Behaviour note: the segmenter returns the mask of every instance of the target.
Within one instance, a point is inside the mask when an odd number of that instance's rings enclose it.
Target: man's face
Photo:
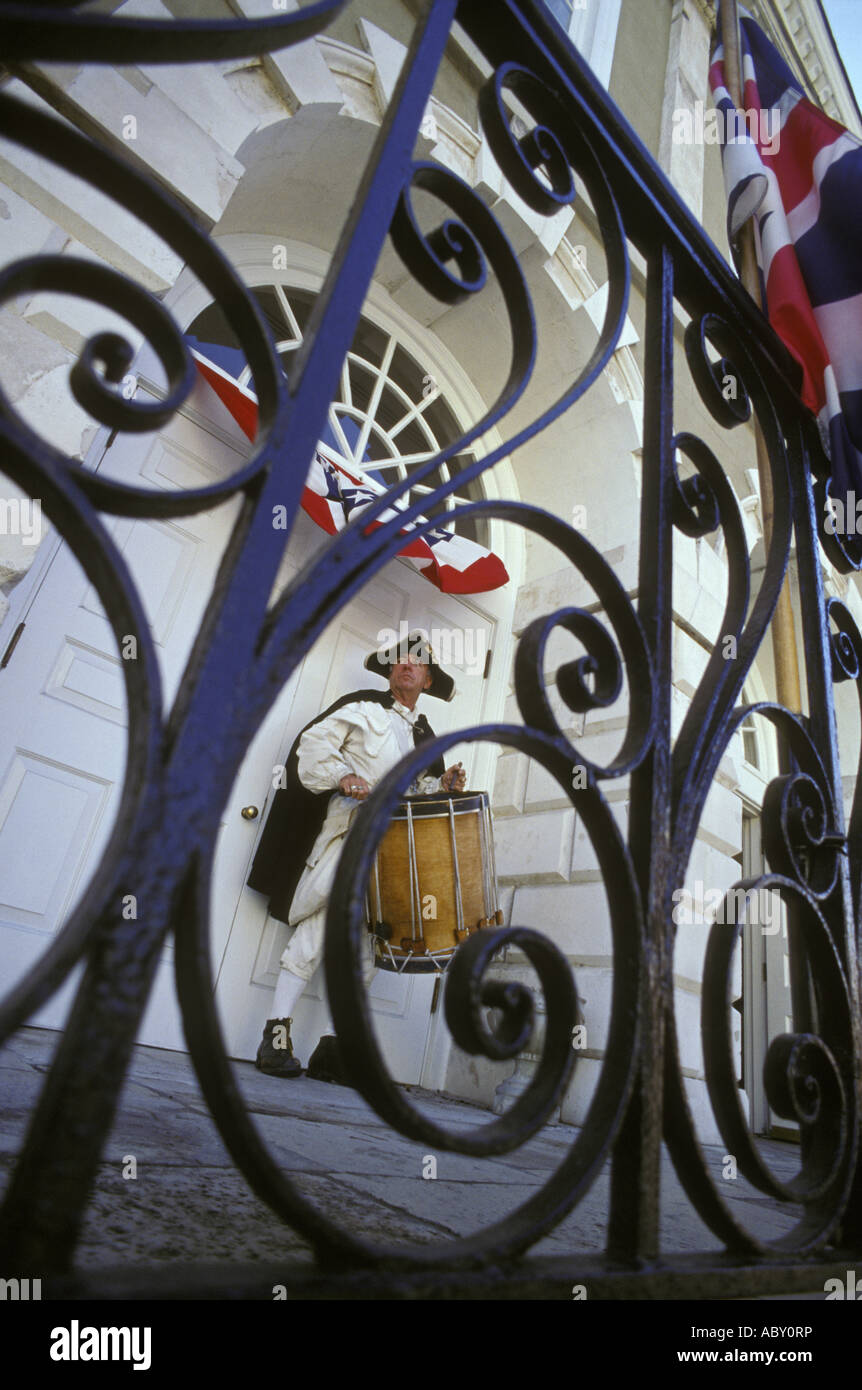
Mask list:
[[[400,702],[412,707],[419,695],[431,685],[432,677],[429,665],[420,661],[416,658],[408,656],[405,660],[393,664],[390,670],[389,682],[391,691]]]

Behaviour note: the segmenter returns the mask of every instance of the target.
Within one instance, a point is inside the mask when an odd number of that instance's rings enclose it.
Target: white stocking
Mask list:
[[[271,1017],[278,1019],[285,1018],[292,1018],[294,1009],[296,1004],[306,988],[308,982],[282,966],[279,971],[273,1004]]]

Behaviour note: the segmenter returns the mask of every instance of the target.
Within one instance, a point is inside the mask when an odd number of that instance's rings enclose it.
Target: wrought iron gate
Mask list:
[[[178,986],[190,1050],[211,1111],[237,1164],[258,1195],[316,1247],[330,1288],[346,1290],[358,1269],[377,1292],[486,1286],[512,1298],[550,1278],[547,1261],[511,1263],[571,1211],[612,1153],[612,1195],[607,1258],[568,1260],[564,1279],[586,1278],[593,1297],[724,1296],[805,1287],[862,1248],[862,1183],[859,1176],[860,1022],[857,929],[862,869],[859,793],[845,833],[832,683],[859,679],[862,638],[845,606],[824,594],[819,546],[844,573],[858,567],[862,554],[823,529],[829,466],[794,392],[789,359],[698,224],[543,9],[523,0],[434,0],[423,7],[403,69],[288,382],[252,294],[179,203],[130,164],[61,121],[0,92],[2,132],[132,209],[186,262],[222,308],[252,367],[261,422],[254,459],[224,484],[163,494],[83,472],[2,406],[3,470],[41,503],[94,584],[118,639],[134,634],[140,659],[123,663],[130,716],[127,777],[121,811],[97,879],[35,970],[2,1001],[2,1038],[27,1021],[82,958],[87,968],[3,1207],[0,1228],[6,1267],[43,1274],[71,1269],[82,1216],[165,937],[175,936]],[[559,1171],[509,1218],[465,1240],[407,1251],[376,1248],[315,1212],[273,1160],[247,1117],[219,1038],[208,961],[209,877],[221,809],[249,743],[286,679],[337,611],[400,549],[399,527],[429,508],[427,499],[376,530],[347,528],[267,610],[287,532],[272,527],[274,505],[296,514],[305,475],[382,246],[389,235],[415,281],[441,301],[468,305],[496,280],[511,332],[511,366],[500,396],[466,435],[409,479],[411,485],[509,417],[531,381],[538,338],[532,303],[516,256],[487,204],[449,169],[413,156],[418,129],[456,20],[491,67],[480,97],[481,129],[504,175],[529,208],[546,217],[573,201],[581,179],[596,214],[610,282],[603,326],[590,358],[559,401],[458,475],[458,488],[528,442],[591,389],[618,345],[629,301],[631,244],[646,263],[644,452],[637,606],[594,546],[561,518],[517,501],[469,503],[462,514],[495,515],[544,537],[594,588],[607,622],[572,607],[530,624],[518,645],[515,688],[523,723],[477,727],[436,740],[431,754],[468,739],[517,747],[556,778],[590,832],[609,897],[614,957],[612,1014],[604,1062],[588,1115]],[[767,795],[763,835],[772,871],[760,883],[786,901],[803,1032],[773,1040],[765,1069],[770,1104],[802,1126],[801,1175],[785,1187],[764,1168],[739,1106],[728,1034],[729,966],[739,928],[712,931],[703,986],[704,1048],[711,1106],[740,1169],[761,1190],[800,1205],[799,1225],[774,1246],[763,1245],[734,1219],[709,1176],[686,1101],[674,1025],[672,904],[719,759],[749,711],[737,703],[777,602],[795,528],[809,714],[758,705],[783,736],[788,764]],[[547,1005],[547,1035],[536,1079],[511,1111],[462,1137],[428,1122],[384,1073],[361,984],[362,883],[395,802],[430,753],[426,745],[383,781],[347,845],[328,917],[326,971],[334,1017],[366,1099],[402,1134],[477,1157],[512,1150],[536,1132],[558,1103],[574,1064],[575,987],[569,962],[529,923],[473,937],[459,949],[446,990],[446,1021],[461,1048],[495,1058],[515,1056],[530,1034],[523,998],[500,992],[486,976],[495,948],[516,942],[537,968]],[[0,26],[6,62],[189,63],[267,52],[317,33],[342,6],[327,0],[267,21],[142,21],[2,5]],[[163,722],[158,662],[141,602],[102,516],[182,517],[233,495],[243,505],[175,704]],[[46,254],[1,269],[0,301],[38,288],[72,293],[121,311],[156,350],[170,386],[163,404],[125,401],[118,389],[132,350],[114,333],[91,339],[70,375],[73,394],[94,418],[118,432],[159,429],[189,393],[194,367],[177,325],[154,297],[106,267]],[[740,511],[719,459],[700,437],[674,431],[674,303],[691,319],[684,340],[693,382],[716,423],[729,431],[757,413],[768,447],[775,492],[774,532],[754,603]],[[702,536],[721,531],[730,576],[723,632],[736,637],[736,658],[714,652],[675,741],[670,736],[673,535]],[[614,697],[625,669],[632,695],[625,741],[609,767],[594,766],[560,729],[542,682],[544,647],[557,628],[575,634],[588,654],[559,673],[568,708],[584,712]],[[728,1253],[679,1260],[658,1251],[658,1161],[663,1136],[692,1203]],[[623,840],[604,795],[610,780],[631,774],[630,840]],[[429,234],[413,208],[417,190],[432,192],[452,214]],[[128,892],[147,906],[135,921],[121,912]],[[505,1025],[489,1032],[483,1005],[501,1007]],[[534,123],[513,133],[511,99]],[[368,521],[408,489],[406,482],[368,514]],[[728,372],[740,385],[734,401],[721,392]]]

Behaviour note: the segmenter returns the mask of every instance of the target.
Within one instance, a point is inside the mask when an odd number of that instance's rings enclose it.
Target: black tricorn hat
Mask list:
[[[428,666],[431,674],[431,684],[424,693],[449,702],[456,693],[454,679],[438,664],[426,633],[418,630],[407,634],[402,640],[384,644],[369,654],[364,663],[365,668],[389,681],[391,666],[408,658]]]

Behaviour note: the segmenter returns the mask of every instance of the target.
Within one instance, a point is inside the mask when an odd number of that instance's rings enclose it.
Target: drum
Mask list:
[[[399,806],[377,850],[367,894],[368,922],[375,939],[377,964],[386,970],[409,973],[444,971],[461,941],[478,929],[503,924],[498,905],[489,797],[485,791],[409,796]]]

